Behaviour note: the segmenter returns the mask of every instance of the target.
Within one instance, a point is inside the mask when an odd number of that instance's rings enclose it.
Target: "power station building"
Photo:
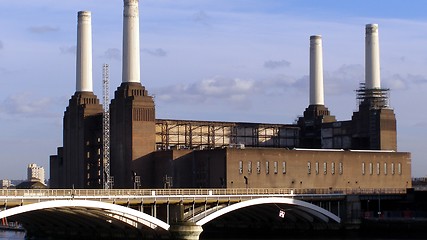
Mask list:
[[[295,124],[277,124],[156,119],[154,99],[140,81],[139,13],[137,0],[124,0],[122,84],[117,88],[109,107],[110,135],[110,147],[105,150],[103,120],[104,110],[92,88],[91,13],[86,11],[78,12],[76,90],[64,112],[63,146],[58,148],[56,155],[50,157],[50,188],[102,188],[106,186],[116,188],[303,188],[411,188],[411,153],[397,151],[396,117],[388,102],[388,89],[381,89],[378,28],[376,24],[366,24],[366,80],[356,92],[359,102],[358,111],[354,112],[351,120],[337,121],[324,104],[323,85],[322,38],[318,35],[310,37],[310,82],[309,105]],[[110,151],[108,165],[104,157],[104,151]]]

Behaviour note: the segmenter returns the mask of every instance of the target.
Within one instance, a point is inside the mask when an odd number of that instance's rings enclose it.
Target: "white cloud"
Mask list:
[[[254,85],[255,81],[236,78],[213,77],[213,78],[206,79],[190,84],[178,84],[178,85],[161,88],[156,91],[156,99],[163,101],[176,103],[179,102],[198,104],[208,102],[219,101],[228,104],[237,104],[248,99],[255,90]]]
[[[277,74],[269,77],[264,77],[257,80],[252,80],[237,77],[233,78],[216,77],[203,79],[203,80],[187,84],[179,84],[161,88],[156,91],[156,98],[161,101],[173,102],[174,104],[187,103],[199,104],[211,101],[221,101],[223,103],[231,104],[245,101],[249,103],[254,100],[253,96],[257,96],[257,101],[264,98],[267,99],[273,96],[281,96],[284,100],[295,94],[308,96],[309,92],[309,75],[294,76],[283,74]],[[336,70],[326,74],[324,82],[325,88],[325,94],[336,95],[349,94],[353,94],[358,87],[359,82],[363,81],[364,70],[362,66],[358,65],[344,65]]]
[[[278,74],[272,77],[257,82],[256,85],[260,92],[266,95],[281,95],[285,96],[286,92],[289,92],[297,90],[297,92],[306,92],[308,88],[308,76],[297,77],[283,74]]]
[[[145,49],[147,48],[143,49],[142,48],[141,52],[146,53],[153,56],[159,57],[163,57],[167,56],[167,52],[163,49],[162,48],[150,49]]]
[[[417,84],[426,84],[427,82],[427,77],[422,75],[420,75],[408,74],[407,76],[407,80],[412,83]]]
[[[108,49],[104,52],[104,53],[102,57],[108,59],[110,59],[120,61],[121,59],[121,51],[119,49],[115,48],[110,48]]]
[[[420,85],[423,84],[427,84],[427,77],[423,75],[415,74],[400,74],[396,73],[389,76],[385,76],[387,77],[383,78],[383,82],[382,82],[384,86],[391,89],[392,90],[409,90],[412,88],[416,88]]]
[[[269,60],[264,63],[264,67],[268,69],[274,69],[288,67],[292,64],[289,61],[285,60],[273,61],[275,60]]]
[[[200,24],[207,26],[209,26],[210,25],[209,20],[210,22],[210,17],[207,15],[205,11],[201,10],[197,12],[193,15],[193,21]]]
[[[55,27],[44,25],[46,26],[33,26],[28,28],[28,29],[30,32],[40,34],[52,32],[58,32],[60,30],[59,27]]]
[[[408,87],[408,83],[406,79],[404,78],[399,74],[393,74],[392,76],[386,79],[385,80],[383,85],[386,84],[388,88],[390,88],[394,90],[398,90],[407,89]]]
[[[210,79],[205,79],[198,83],[191,86],[190,90],[211,96],[216,97],[223,97],[228,95],[232,95],[236,93],[247,93],[253,86],[253,81],[247,80],[242,80],[237,78],[233,79],[229,79],[217,77]]]
[[[348,65],[347,64],[340,66],[337,70],[329,72],[324,72],[324,88],[325,94],[337,95],[353,93],[353,91],[359,88],[359,83],[364,82],[364,66],[357,64],[352,64]]]
[[[16,115],[30,117],[28,116],[35,117],[52,117],[48,110],[53,104],[53,99],[46,97],[39,98],[35,98],[32,94],[24,93],[20,94],[16,94],[8,97],[1,102],[0,103],[0,114],[7,116]]]

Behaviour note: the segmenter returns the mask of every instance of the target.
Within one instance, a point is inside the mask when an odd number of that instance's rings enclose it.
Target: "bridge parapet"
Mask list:
[[[19,197],[29,198],[34,197],[66,198],[83,197],[97,197],[101,198],[121,196],[190,196],[235,195],[292,195],[315,194],[343,194],[347,195],[356,194],[406,194],[406,188],[391,188],[375,189],[345,188],[341,189],[335,188],[320,188],[314,189],[306,188],[302,189],[284,188],[221,188],[219,189],[0,189],[0,199]]]
[[[298,199],[342,198],[346,195],[362,195],[385,194],[406,194],[406,189],[397,188],[389,189],[312,189],[268,188],[229,188],[225,189],[105,189],[7,189],[0,189],[0,206],[11,207],[44,201],[55,200],[68,200],[72,199],[85,200],[93,200],[107,202],[122,205],[168,204],[185,203],[224,203],[237,202],[250,199],[264,197],[290,197]]]

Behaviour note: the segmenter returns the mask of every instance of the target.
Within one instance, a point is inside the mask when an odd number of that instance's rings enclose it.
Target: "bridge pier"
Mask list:
[[[348,229],[359,229],[361,224],[361,212],[362,214],[361,207],[361,203],[359,195],[347,195],[346,198],[346,210],[345,223],[345,227]]]
[[[169,231],[170,231],[172,239],[179,240],[198,240],[200,235],[201,234],[203,230],[202,226],[196,225],[195,223],[191,222],[176,222],[178,223],[171,224]]]

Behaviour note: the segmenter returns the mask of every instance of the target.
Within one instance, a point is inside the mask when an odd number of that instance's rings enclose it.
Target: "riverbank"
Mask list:
[[[3,231],[14,231],[25,232],[25,229],[18,225],[0,225],[0,230]]]

